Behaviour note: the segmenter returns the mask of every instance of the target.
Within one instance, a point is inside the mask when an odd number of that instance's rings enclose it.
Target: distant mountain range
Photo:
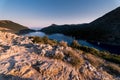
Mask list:
[[[101,17],[90,23],[83,24],[69,25],[65,24],[67,25],[59,25],[53,24],[50,26],[44,28],[38,31],[46,32],[44,33],[48,34],[60,33],[62,34],[74,37],[77,39],[83,39],[89,41],[105,43],[109,44],[120,45],[120,7],[119,7],[114,10],[108,13]],[[27,27],[11,21],[7,20],[0,20],[0,31],[9,32],[20,34],[25,34],[31,32],[35,32],[35,30],[30,29]]]
[[[120,45],[120,7],[119,7],[114,10],[108,13],[92,22],[87,24],[70,25],[58,25],[54,24],[45,28],[41,29],[40,31],[44,32],[48,34],[60,33],[70,36],[72,36],[78,39],[84,39],[90,41],[97,41],[110,44],[119,45]]]

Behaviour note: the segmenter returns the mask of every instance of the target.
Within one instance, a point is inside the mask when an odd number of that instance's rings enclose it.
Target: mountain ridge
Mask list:
[[[18,33],[20,30],[29,29],[28,27],[24,26],[9,20],[0,20],[0,26],[1,30],[0,28],[1,31],[6,31],[4,32],[8,31],[6,32]]]
[[[54,26],[51,26],[41,29],[41,31],[46,33],[49,34],[60,33],[70,36],[75,37],[77,39],[84,39],[90,41],[97,41],[103,43],[111,44],[116,45],[120,45],[120,26],[119,28],[120,24],[120,7],[117,8],[110,12],[97,19],[90,23],[83,25],[66,25],[68,26],[67,29],[65,25],[57,26],[57,25],[53,27]]]

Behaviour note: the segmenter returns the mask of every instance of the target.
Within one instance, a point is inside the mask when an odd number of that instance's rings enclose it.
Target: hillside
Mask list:
[[[24,26],[14,22],[7,20],[0,20],[0,31],[8,32],[17,33],[21,30],[28,29],[28,28]]]
[[[108,13],[92,22],[88,24],[78,25],[52,25],[48,27],[42,29],[40,30],[48,34],[60,33],[70,36],[76,37],[78,39],[83,39],[93,41],[97,41],[110,44],[119,45],[120,45],[120,26],[119,28],[120,24],[120,7],[119,7],[114,10]]]
[[[102,41],[107,42],[107,41],[111,43],[113,43],[120,44],[120,7],[118,7],[118,8],[112,11],[97,19],[89,24],[89,28],[88,29],[92,30],[88,32],[90,33],[87,35],[91,36],[91,39],[99,40]]]
[[[94,49],[91,50],[91,52],[86,52],[88,48],[82,47],[79,49],[75,49],[75,45],[70,46],[67,46],[66,42],[62,42],[58,44],[58,43],[53,40],[50,40],[46,37],[42,38],[38,37],[28,37],[20,36],[10,33],[4,32],[0,32],[0,79],[3,80],[119,80],[120,74],[120,69],[119,65],[120,61],[113,62],[111,62],[116,60],[114,60],[110,61],[109,59],[107,60],[110,54],[105,53],[104,56],[108,55],[107,56],[107,58],[102,58],[99,56],[93,54],[91,53],[95,50]],[[116,56],[116,57],[120,57],[120,56]],[[80,46],[78,45],[76,45],[76,46]],[[96,50],[94,51],[96,51],[99,52]]]

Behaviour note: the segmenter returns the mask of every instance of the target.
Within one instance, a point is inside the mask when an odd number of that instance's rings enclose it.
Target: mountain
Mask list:
[[[104,43],[118,45],[120,45],[120,7],[119,7],[114,10],[108,13],[92,22],[87,24],[79,25],[81,24],[77,25],[52,25],[48,27],[42,29],[40,30],[48,34],[60,33],[70,36],[72,36],[78,39],[84,39],[90,41],[98,41]]]
[[[24,26],[14,22],[7,20],[0,20],[0,31],[6,31],[4,32],[8,31],[7,32],[17,33],[21,30],[28,29],[28,28]]]
[[[100,55],[103,54],[103,58],[97,55],[99,55],[99,51],[94,49],[91,49],[90,48],[87,50],[87,48],[81,46],[81,50],[72,48],[73,47],[67,46],[66,42],[62,42],[58,44],[54,40],[50,40],[46,37],[42,38],[38,37],[29,37],[19,36],[15,34],[6,32],[1,32],[0,30],[0,79],[3,80],[119,80],[120,78],[120,68],[119,63],[120,65],[119,55],[112,55],[111,54],[104,53],[100,53]],[[110,54],[112,56],[112,58],[110,59],[109,59]],[[91,52],[85,52],[85,51],[89,51],[91,50]],[[114,58],[117,57],[116,61]],[[74,45],[73,45],[74,47],[76,46]],[[75,45],[78,46],[80,45]]]
[[[69,25],[65,24],[67,25],[59,25],[53,24],[47,27],[43,28],[40,30],[38,31],[46,32],[44,33],[48,34],[61,33],[66,35],[73,36],[73,37],[76,36],[76,37],[80,35],[79,34],[80,30],[87,29],[85,28],[89,25],[87,23],[85,24],[79,24],[73,25],[75,24]]]
[[[92,38],[90,39],[99,40],[105,42],[109,42],[113,43],[120,44],[120,7],[118,7],[118,8],[112,11],[97,19],[89,24],[89,28],[87,28],[91,30],[88,32],[90,37]]]

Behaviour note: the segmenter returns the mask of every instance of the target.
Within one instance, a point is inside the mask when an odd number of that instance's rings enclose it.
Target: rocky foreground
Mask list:
[[[48,44],[36,44],[32,42],[32,40],[27,37],[17,35],[5,32],[0,32],[0,80],[120,80],[120,79],[112,75],[111,75],[102,69],[102,67],[97,68],[90,63],[86,58],[88,57],[82,53],[84,53],[83,51],[73,50],[72,48],[68,47],[58,46],[54,47]],[[65,56],[67,55],[63,52],[66,50],[67,51],[73,51],[77,57],[78,58],[80,59],[80,63],[79,66],[75,66],[70,64],[71,60],[74,60],[69,56]],[[51,56],[57,55],[61,55],[64,59],[64,61],[59,59],[56,59],[52,57],[49,56],[53,55]],[[105,60],[101,61],[104,62],[105,62]]]

